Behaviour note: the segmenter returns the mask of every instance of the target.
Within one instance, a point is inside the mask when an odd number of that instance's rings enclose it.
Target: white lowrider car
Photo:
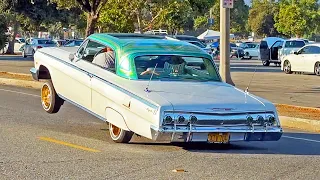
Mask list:
[[[134,133],[156,141],[165,140],[176,142],[195,142],[228,143],[234,141],[276,141],[280,139],[282,131],[275,106],[270,102],[236,88],[221,81],[219,74],[211,56],[199,48],[182,41],[171,41],[152,35],[126,34],[93,34],[86,39],[79,48],[72,47],[52,48],[41,48],[35,54],[34,59],[35,67],[30,70],[35,80],[46,79],[41,91],[41,101],[44,110],[50,113],[56,113],[65,100],[94,115],[104,121],[108,122],[110,135],[113,141],[125,143],[130,141]],[[103,51],[105,47],[111,48],[115,54],[115,67],[105,68],[93,63],[94,58]]]

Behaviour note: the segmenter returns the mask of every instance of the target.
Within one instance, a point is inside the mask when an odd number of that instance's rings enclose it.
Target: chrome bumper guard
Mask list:
[[[230,142],[237,141],[278,141],[281,137],[283,132],[281,127],[264,127],[260,126],[258,127],[190,127],[181,127],[177,128],[177,127],[170,128],[163,127],[159,129],[151,127],[152,139],[158,141],[184,142],[208,142],[208,133],[230,133],[230,139],[229,137]]]
[[[31,73],[34,80],[38,81],[39,80],[38,76],[39,78],[39,73],[38,69],[34,68],[31,68],[30,70],[30,74]]]

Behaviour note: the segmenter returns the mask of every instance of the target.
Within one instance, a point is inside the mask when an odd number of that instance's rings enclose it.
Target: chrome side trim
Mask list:
[[[148,101],[141,97],[134,94],[127,90],[126,90],[119,86],[98,76],[91,73],[85,70],[67,62],[63,60],[53,56],[44,52],[41,52],[41,53],[50,57],[70,67],[74,68],[87,74],[88,76],[93,77],[105,83],[106,83],[116,89],[138,100],[142,102],[148,106],[155,109],[158,109],[158,106]]]
[[[59,97],[68,102],[85,111],[98,118],[103,121],[107,122],[106,118],[103,117],[99,115],[84,107],[78,104],[63,96],[59,94],[58,95]]]

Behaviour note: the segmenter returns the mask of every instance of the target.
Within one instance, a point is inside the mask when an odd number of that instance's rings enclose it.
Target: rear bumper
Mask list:
[[[31,68],[30,70],[30,74],[31,73],[34,80],[38,81],[39,79],[39,73],[38,69],[34,68]]]
[[[153,140],[160,141],[183,142],[208,142],[208,134],[213,132],[220,133],[226,132],[230,133],[229,142],[242,141],[278,141],[281,137],[283,132],[282,128],[276,127],[269,127],[265,128],[263,127],[254,129],[246,128],[239,128],[235,127],[231,128],[220,128],[204,127],[199,128],[191,130],[193,131],[188,131],[180,129],[172,130],[174,129],[168,130],[161,129],[156,131],[154,128],[151,128],[152,138]]]

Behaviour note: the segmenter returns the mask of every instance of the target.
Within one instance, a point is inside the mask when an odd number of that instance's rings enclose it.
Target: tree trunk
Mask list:
[[[9,39],[9,43],[7,51],[7,54],[14,54],[14,50],[15,38],[18,32],[18,27],[19,25],[15,18],[14,17],[13,24],[14,24],[13,31],[13,35],[12,33]]]
[[[98,14],[94,13],[88,13],[87,17],[87,21],[86,34],[85,36],[88,37],[90,35],[94,33],[95,28],[98,18]]]

